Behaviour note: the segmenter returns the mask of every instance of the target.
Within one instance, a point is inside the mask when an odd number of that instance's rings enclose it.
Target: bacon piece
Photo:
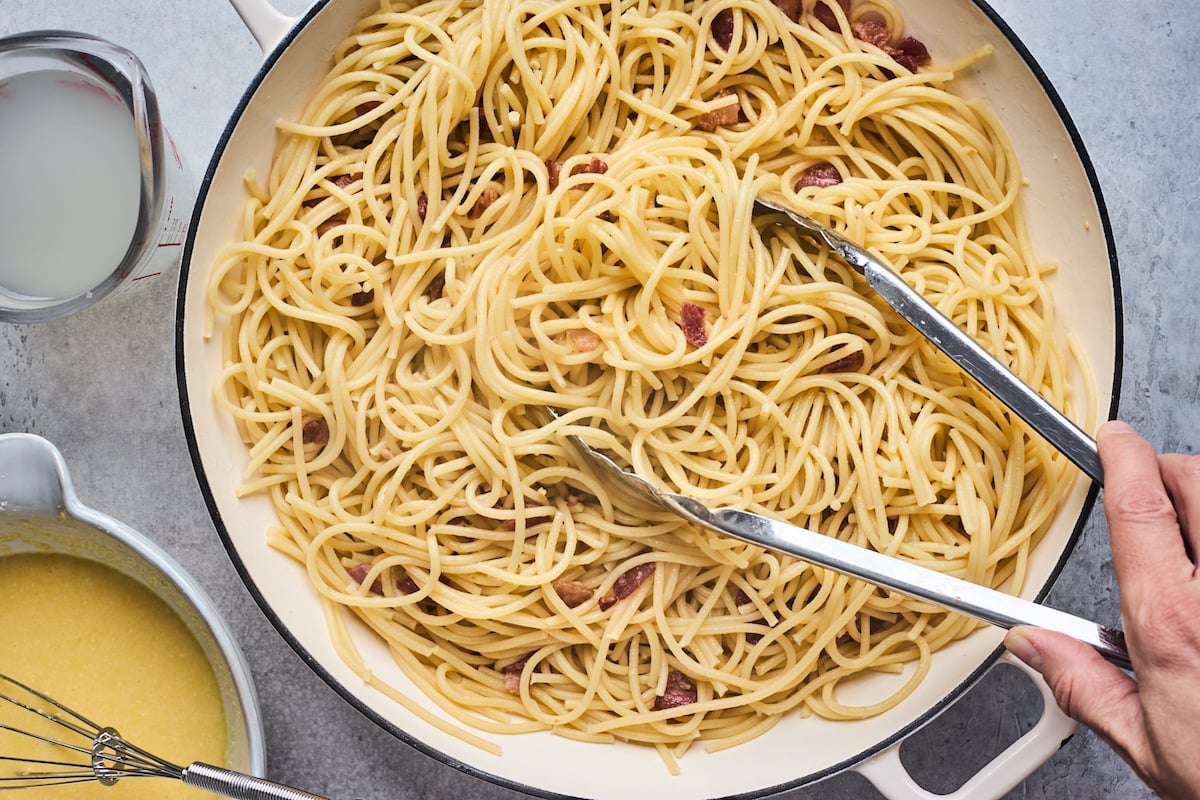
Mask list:
[[[654,704],[654,710],[662,710],[682,707],[696,703],[698,699],[698,694],[694,683],[680,671],[672,669],[668,673],[666,684],[663,694],[656,697]]]
[[[373,303],[374,297],[374,289],[370,289],[356,292],[350,297],[351,305],[355,307],[361,307]]]
[[[573,352],[578,353],[585,353],[594,351],[600,348],[602,341],[599,335],[592,331],[585,329],[572,329],[568,333]]]
[[[813,9],[813,14],[815,18],[829,29],[834,30],[838,29],[838,19],[836,14],[828,0],[817,0]],[[850,0],[836,0],[836,4],[842,8],[844,14],[848,15],[850,10]]]
[[[609,168],[607,162],[597,156],[592,156],[588,163],[575,165],[569,173],[571,176],[583,174],[605,174]],[[557,188],[561,181],[563,161],[548,159],[545,163],[547,168],[548,186],[551,191]],[[579,190],[584,190],[591,186],[591,183],[578,183],[573,188]]]
[[[685,339],[692,347],[699,348],[704,346],[709,340],[705,329],[706,317],[706,311],[702,306],[689,302],[684,302],[681,308],[681,326]]]
[[[912,72],[929,63],[931,59],[928,49],[922,41],[910,36],[905,37],[893,46],[891,42],[892,34],[884,21],[872,18],[868,18],[852,23],[852,31],[855,37],[884,51],[900,66]]]
[[[365,563],[356,563],[349,568],[348,573],[352,579],[361,585],[366,578],[370,571],[370,565]],[[380,581],[377,577],[369,589],[376,594],[382,594],[382,586]]]
[[[575,488],[570,488],[567,493],[566,500],[569,506],[576,506],[588,503],[593,503],[596,499],[595,495]]]
[[[775,4],[788,19],[793,22],[798,22],[803,12],[803,0],[774,0]]]
[[[825,162],[814,165],[805,170],[796,181],[793,188],[797,192],[804,188],[810,187],[825,188],[843,183],[843,178],[835,165]]]
[[[537,514],[527,514],[525,518],[527,528],[539,524],[552,521],[554,517],[552,512]],[[502,521],[497,529],[504,531],[515,531],[517,527],[517,520],[509,518]]]
[[[924,43],[913,37],[909,36],[904,38],[893,47],[883,48],[899,65],[912,72],[916,72],[920,67],[929,64],[931,60],[930,54]]]
[[[743,118],[739,104],[735,101],[706,112],[695,119],[694,124],[696,128],[704,132],[713,132],[719,127],[737,124]],[[724,89],[717,93],[715,99],[720,100],[734,96],[731,91]]]
[[[549,159],[545,162],[547,168],[548,178],[548,187],[552,192],[559,184],[563,163],[560,161]]]
[[[590,160],[587,164],[581,164],[573,167],[570,173],[572,176],[582,174],[605,174],[608,170],[608,164],[597,156],[592,156]],[[591,184],[581,184],[581,188]]]
[[[303,444],[313,444],[319,446],[323,446],[329,441],[330,435],[329,427],[327,421],[323,418],[313,418],[304,422],[301,433]]]
[[[614,594],[618,600],[627,598],[635,592],[656,570],[656,562],[648,562],[636,566],[621,574],[614,583],[613,588]]]
[[[891,32],[884,21],[873,18],[868,18],[851,23],[851,30],[855,37],[864,42],[885,50],[891,41]]]
[[[360,585],[366,578],[370,571],[370,565],[365,563],[357,563],[348,568],[348,574]],[[405,573],[396,583],[397,589],[406,594],[411,594],[418,591],[419,586]],[[371,591],[376,594],[382,594],[383,590],[380,577],[371,584]]]
[[[382,105],[382,101],[366,101],[355,106],[355,111],[358,116],[363,116]]]
[[[467,214],[468,219],[477,219],[482,216],[487,209],[499,198],[499,192],[494,189],[486,189],[482,194],[475,202]]]
[[[425,294],[432,300],[440,299],[443,295],[445,284],[445,273],[441,272],[434,276],[430,281],[426,288]]]
[[[734,29],[734,19],[732,9],[727,8],[719,11],[712,21],[711,30],[714,42],[721,50],[728,51],[732,44]]]
[[[739,608],[752,603],[752,598],[742,589],[738,587],[735,597],[735,605]],[[756,632],[746,632],[745,637],[746,641],[751,645],[756,644],[763,638],[763,634]]]
[[[594,593],[593,589],[575,581],[563,579],[552,583],[553,589],[568,607],[574,608],[590,600]]]
[[[423,222],[425,221],[428,210],[428,195],[423,191],[418,194],[416,204],[416,208],[419,220]]]
[[[330,179],[332,183],[340,188],[345,188],[363,177],[362,173],[356,173],[354,174],[343,174],[335,176]]]
[[[613,585],[613,594],[599,598],[598,604],[601,610],[607,610],[620,600],[625,599],[634,593],[656,570],[656,562],[647,562],[634,567],[624,572],[616,579]]]
[[[865,361],[865,353],[861,350],[856,350],[828,364],[820,372],[825,373],[850,372],[860,370]]]
[[[337,214],[324,221],[318,225],[317,230],[318,236],[323,236],[331,232],[339,226],[344,225],[347,221],[347,217],[343,214]]]
[[[506,690],[513,694],[519,694],[521,677],[523,671],[528,661],[528,656],[505,666],[503,669]]]

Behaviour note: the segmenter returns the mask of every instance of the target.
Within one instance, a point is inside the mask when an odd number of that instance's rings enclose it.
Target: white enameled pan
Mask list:
[[[669,800],[721,797],[762,797],[854,768],[890,798],[999,798],[1052,756],[1074,729],[1038,679],[1045,707],[1041,721],[952,795],[933,795],[918,787],[899,762],[899,743],[955,701],[1004,656],[998,629],[983,629],[935,654],[929,675],[906,701],[880,717],[851,723],[789,717],[754,742],[711,755],[696,748],[684,758],[682,775],[670,777],[654,750],[633,746],[584,744],[542,733],[499,738],[504,754],[495,757],[440,731],[364,684],[333,652],[316,597],[301,567],[267,546],[264,533],[275,517],[266,498],[237,499],[234,494],[248,456],[231,420],[213,402],[213,388],[221,365],[220,342],[202,338],[205,285],[217,252],[234,237],[245,194],[242,181],[247,168],[266,175],[276,141],[275,121],[297,114],[329,67],[333,47],[370,8],[375,0],[320,0],[299,19],[280,14],[265,0],[231,0],[265,53],[265,61],[234,112],[201,185],[183,261],[178,310],[177,369],[185,426],[195,466],[217,529],[248,587],[281,633],[317,673],[358,709],[404,742],[473,775],[538,796],[653,797]],[[1115,416],[1121,365],[1120,293],[1113,244],[1097,181],[1079,138],[1059,98],[1025,48],[994,11],[978,0],[906,0],[903,7],[909,31],[920,37],[940,59],[952,60],[990,42],[996,52],[956,82],[960,93],[986,98],[1012,136],[1029,183],[1024,201],[1038,257],[1059,260],[1060,269],[1053,279],[1062,324],[1077,337],[1095,375],[1101,415]],[[1082,477],[1073,487],[1054,525],[1032,559],[1025,597],[1043,598],[1067,558],[1095,499],[1096,489]],[[396,669],[384,646],[362,630],[357,640],[370,669],[381,678],[408,689],[411,698],[440,714]]]

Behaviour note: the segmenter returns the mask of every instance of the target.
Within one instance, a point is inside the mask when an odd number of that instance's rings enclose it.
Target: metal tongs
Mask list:
[[[577,434],[566,431],[566,439],[606,486],[631,503],[664,509],[704,529],[777,551],[945,608],[1006,629],[1019,625],[1029,625],[1063,633],[1091,646],[1113,664],[1130,671],[1132,667],[1122,631],[1097,624],[1085,619],[903,560],[855,545],[796,525],[733,508],[711,509],[693,499],[657,488],[653,483],[622,467],[602,451],[592,447]],[[556,421],[571,423],[568,415],[550,410]]]
[[[862,275],[876,292],[920,333],[1075,464],[1098,484],[1103,485],[1103,473],[1095,441],[940,312],[882,261],[836,232],[797,212],[769,199],[760,197],[755,200],[756,210],[782,214],[791,222],[796,232],[826,247]]]
[[[797,557],[890,590],[947,608],[1005,629],[1025,624],[1063,633],[1091,646],[1109,661],[1128,671],[1132,668],[1123,633],[1076,616],[787,523],[733,508],[710,509],[692,498],[658,489],[650,482],[626,469],[570,432],[566,437],[605,483],[627,497],[666,510],[702,528]],[[761,197],[755,201],[756,211],[782,214],[800,235],[823,245],[864,276],[873,289],[924,336],[1100,485],[1103,474],[1095,441],[941,313],[882,261],[837,233],[798,212]]]

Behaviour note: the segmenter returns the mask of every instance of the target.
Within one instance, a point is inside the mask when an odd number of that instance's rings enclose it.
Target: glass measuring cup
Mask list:
[[[194,193],[192,182],[160,118],[157,99],[145,69],[134,53],[91,35],[62,31],[37,31],[0,38],[0,322],[37,322],[63,317],[133,284],[147,283],[179,262]]]

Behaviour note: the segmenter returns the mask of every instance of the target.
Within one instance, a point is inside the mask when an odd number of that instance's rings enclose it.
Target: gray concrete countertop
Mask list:
[[[468,776],[400,743],[353,709],[315,675],[274,630],[239,580],[210,521],[185,445],[174,375],[174,276],[145,289],[133,290],[62,321],[34,326],[0,325],[0,432],[25,431],[46,436],[63,451],[82,501],[131,525],[157,541],[201,581],[227,616],[253,667],[265,716],[270,776],[334,798],[517,798],[523,795]],[[1200,6],[1192,0],[1058,0],[993,0],[992,6],[1017,33],[1055,85],[1078,128],[1095,165],[1113,225],[1123,283],[1125,354],[1121,414],[1163,449],[1191,452],[1200,440],[1200,326],[1196,322],[1200,220]],[[226,0],[0,0],[0,35],[55,27],[93,33],[130,48],[144,60],[158,91],[164,119],[194,177],[202,175],[229,115],[260,63],[262,54]],[[1036,719],[1040,701],[1030,686],[1003,671],[910,740],[903,752],[919,778],[935,791],[947,793]],[[1092,732],[1083,730],[1010,795],[1021,798],[1141,798],[1151,794]],[[1049,600],[1053,605],[1111,625],[1119,620],[1104,521],[1095,513]],[[851,773],[781,795],[792,800],[878,797],[865,780]],[[285,0],[279,8],[297,13],[304,0]]]

